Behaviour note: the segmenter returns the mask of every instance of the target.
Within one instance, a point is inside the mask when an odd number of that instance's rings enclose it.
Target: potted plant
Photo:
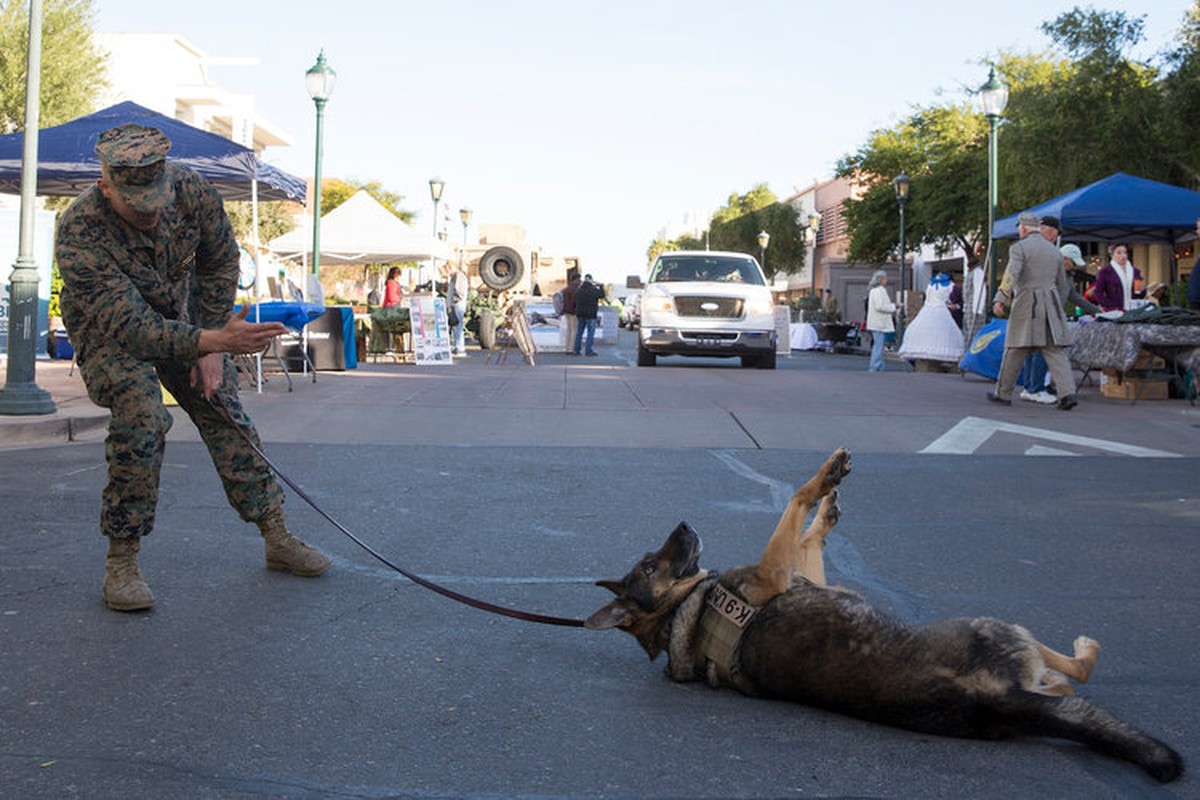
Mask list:
[[[481,349],[494,349],[496,329],[500,312],[500,308],[497,296],[489,292],[473,291],[469,296],[466,313],[465,327],[478,339]]]

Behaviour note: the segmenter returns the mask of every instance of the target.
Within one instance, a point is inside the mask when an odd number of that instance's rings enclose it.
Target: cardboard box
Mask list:
[[[1132,368],[1138,370],[1161,370],[1165,368],[1165,360],[1161,357],[1155,356],[1149,351],[1142,349],[1139,354]]]
[[[1164,379],[1115,378],[1108,376],[1101,376],[1109,378],[1101,381],[1101,392],[1103,396],[1116,399],[1133,400],[1163,400],[1168,399],[1168,382]]]

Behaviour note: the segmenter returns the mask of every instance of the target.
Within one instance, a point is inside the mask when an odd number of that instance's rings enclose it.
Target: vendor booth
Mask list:
[[[432,236],[421,234],[402,221],[365,191],[360,191],[320,218],[320,261],[325,264],[392,264],[422,261],[434,258],[440,261],[448,261],[452,253],[448,244]],[[312,227],[300,227],[270,241],[267,248],[279,258],[298,260],[311,254],[313,239]]]
[[[445,262],[450,259],[452,252],[448,244],[432,236],[421,234],[402,221],[365,191],[360,191],[320,218],[320,261],[324,264],[393,264],[434,259]],[[397,336],[393,324],[380,321],[376,315],[363,315],[356,323],[352,318],[347,325],[351,338],[359,331],[365,332],[368,338],[366,351],[377,354],[403,340],[403,336]],[[310,256],[313,237],[311,227],[301,227],[270,241],[267,248],[280,259],[302,260]],[[432,350],[425,346],[427,331],[445,338],[446,330],[433,324],[409,329],[411,322],[406,320],[404,330],[420,334],[421,354],[428,355]],[[432,360],[442,363],[440,356]],[[444,362],[450,362],[448,353]],[[432,305],[428,313],[434,314]]]
[[[1040,216],[1055,216],[1061,221],[1060,231],[1063,242],[1118,241],[1130,243],[1161,243],[1170,244],[1195,238],[1196,223],[1200,216],[1200,192],[1121,173],[1116,173],[1108,177],[1055,198],[1026,210]],[[1018,214],[995,221],[992,235],[998,239],[1018,239]]]
[[[1170,281],[1179,280],[1173,245],[1196,239],[1196,227],[1200,214],[1200,192],[1121,173],[1117,173],[1028,209],[1039,216],[1058,217],[1063,242],[1114,241],[1126,243],[1156,243],[1170,246]],[[1169,313],[1148,309],[1128,312],[1121,321],[1100,320],[1076,327],[1070,354],[1072,364],[1086,373],[1100,369],[1105,395],[1137,400],[1146,387],[1129,381],[1162,380],[1188,373],[1200,366],[1200,320],[1195,312]],[[993,234],[996,239],[1016,239],[1018,214],[994,222]],[[1157,374],[1147,374],[1149,364],[1162,364],[1151,368]],[[1130,388],[1117,392],[1114,387],[1122,385]]]

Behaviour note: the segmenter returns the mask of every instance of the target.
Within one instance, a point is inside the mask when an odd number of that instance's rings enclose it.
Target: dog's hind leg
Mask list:
[[[1100,647],[1098,641],[1081,635],[1073,642],[1074,657],[1070,657],[1053,650],[1040,642],[1036,642],[1038,651],[1048,670],[1065,677],[1059,680],[1050,675],[1043,678],[1042,685],[1036,690],[1042,693],[1059,695],[1074,693],[1066,679],[1067,677],[1081,683],[1086,683],[1097,663]]]
[[[794,494],[767,544],[756,571],[757,580],[754,586],[747,588],[745,600],[753,605],[762,605],[773,597],[788,590],[797,571],[814,582],[824,585],[824,571],[821,553],[824,538],[837,520],[836,498],[822,506],[823,512],[818,515],[810,529],[812,537],[804,528],[808,514],[817,501],[830,495],[850,470],[850,452],[841,447],[831,455],[814,476]],[[817,575],[819,581],[811,577],[807,573]]]
[[[797,573],[815,585],[822,587],[826,585],[823,551],[826,538],[836,524],[840,516],[840,509],[838,505],[838,493],[835,489],[823,498],[813,519],[801,538],[799,544],[800,548],[798,561],[795,568]]]

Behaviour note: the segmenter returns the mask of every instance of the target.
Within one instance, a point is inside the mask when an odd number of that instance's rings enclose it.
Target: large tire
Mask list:
[[[524,275],[524,263],[522,257],[515,249],[505,246],[496,246],[486,251],[481,258],[479,264],[479,273],[481,281],[490,288],[496,291],[503,291],[511,288],[518,284]]]
[[[492,309],[484,308],[479,311],[478,316],[478,330],[477,337],[480,343],[481,349],[490,350],[495,348],[496,330],[496,324],[495,315]]]
[[[652,367],[656,365],[656,356],[654,353],[644,349],[639,338],[637,349],[637,366],[642,367]]]

